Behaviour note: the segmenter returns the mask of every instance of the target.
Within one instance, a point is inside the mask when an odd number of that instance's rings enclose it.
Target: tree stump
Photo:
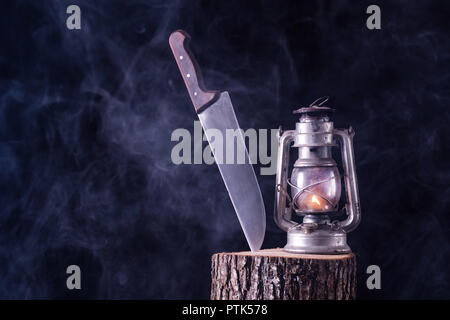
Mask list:
[[[320,300],[329,299],[346,300],[355,299],[356,291],[356,259],[353,253],[338,255],[317,255],[295,254],[286,252],[281,248],[251,252],[217,253],[212,256],[212,271],[211,300]]]

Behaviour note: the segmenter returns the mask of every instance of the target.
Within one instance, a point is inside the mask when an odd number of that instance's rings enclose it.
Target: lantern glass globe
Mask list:
[[[325,166],[323,167],[294,167],[290,180],[291,194],[297,213],[319,213],[336,211],[338,206],[341,194],[341,180],[339,172],[336,166]]]

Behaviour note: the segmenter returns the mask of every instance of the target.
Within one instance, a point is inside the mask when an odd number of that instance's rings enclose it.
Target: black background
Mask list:
[[[171,161],[171,132],[177,128],[192,130],[196,115],[168,46],[169,32],[181,28],[193,36],[192,44],[209,88],[229,91],[242,128],[293,128],[296,120],[291,111],[327,94],[331,99],[329,105],[337,110],[334,120],[336,127],[353,126],[356,132],[354,143],[363,217],[360,227],[349,235],[349,243],[358,257],[358,297],[390,299],[450,298],[449,201],[450,160],[448,154],[449,137],[449,6],[446,1],[50,1],[2,1],[0,25],[0,184],[0,298],[208,298],[210,285],[210,257],[214,252],[247,250],[247,246],[216,165],[174,165]],[[258,176],[267,211],[267,231],[263,248],[284,246],[285,234],[276,227],[272,219],[274,176]],[[82,291],[66,290],[66,266],[77,263],[82,269]],[[380,265],[382,273],[382,289],[370,291],[365,287],[367,265]],[[366,9],[371,3],[381,6],[382,30],[366,29]],[[66,7],[74,3],[81,7],[81,30],[66,29]]]

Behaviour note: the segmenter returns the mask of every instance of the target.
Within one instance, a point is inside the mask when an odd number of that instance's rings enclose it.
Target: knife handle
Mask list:
[[[218,95],[218,91],[211,91],[204,89],[203,80],[200,69],[197,64],[192,53],[189,48],[189,42],[191,38],[189,34],[182,30],[177,30],[170,35],[169,42],[171,49],[176,61],[190,96],[192,102],[197,113],[212,103]]]

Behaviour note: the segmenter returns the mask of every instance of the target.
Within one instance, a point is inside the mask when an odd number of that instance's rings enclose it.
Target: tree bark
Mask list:
[[[320,300],[329,299],[346,300],[355,299],[356,291],[356,259],[353,253],[338,255],[315,255],[295,254],[286,252],[281,248],[262,250],[255,252],[216,253],[212,257],[212,271],[211,300]]]

